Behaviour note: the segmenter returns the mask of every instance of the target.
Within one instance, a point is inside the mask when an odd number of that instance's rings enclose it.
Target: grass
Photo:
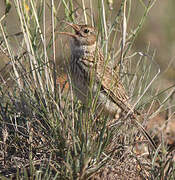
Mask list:
[[[14,0],[13,6],[15,7],[19,21],[21,32],[12,36],[9,35],[5,25],[5,22],[11,7],[8,1],[6,1],[6,14],[1,18],[0,25],[1,38],[0,51],[9,59],[9,63],[0,71],[8,74],[4,77],[1,72],[0,99],[0,175],[1,179],[13,178],[18,179],[67,179],[106,179],[153,179],[174,179],[175,173],[174,174],[175,164],[173,158],[173,150],[169,149],[163,138],[157,142],[157,149],[153,149],[150,145],[149,140],[145,139],[141,130],[134,125],[129,118],[123,122],[121,118],[111,127],[107,126],[109,118],[102,116],[96,118],[94,114],[94,109],[84,107],[76,98],[72,91],[72,87],[65,85],[69,78],[63,83],[57,81],[57,77],[61,76],[61,68],[56,60],[57,51],[61,52],[65,63],[69,61],[69,57],[64,41],[56,32],[65,29],[62,20],[73,22],[89,22],[96,25],[99,33],[98,38],[105,56],[114,68],[119,62],[121,69],[121,77],[129,94],[130,100],[134,107],[142,112],[144,120],[141,124],[145,127],[150,118],[155,116],[161,112],[169,110],[172,104],[168,105],[175,86],[168,88],[161,92],[154,87],[155,80],[159,75],[159,68],[155,61],[155,54],[150,54],[150,47],[147,48],[147,52],[133,52],[132,47],[137,36],[149,12],[156,1],[148,1],[147,5],[141,0],[138,3],[143,12],[137,26],[132,29],[129,28],[129,24],[132,20],[133,6],[132,2],[122,0],[119,4],[118,9],[110,10],[108,4],[102,0],[95,3],[92,1],[61,1],[57,3],[44,1],[26,1]],[[11,45],[11,41],[16,42],[17,50],[15,53]],[[79,12],[82,19],[76,17]],[[112,1],[108,1],[112,7]],[[45,20],[49,16],[50,21]],[[154,132],[150,135],[154,138]],[[22,35],[22,40],[18,37]],[[89,102],[91,107],[93,102]],[[56,46],[59,41],[59,47]],[[48,28],[50,33],[47,34]],[[58,42],[57,38],[61,38]]]

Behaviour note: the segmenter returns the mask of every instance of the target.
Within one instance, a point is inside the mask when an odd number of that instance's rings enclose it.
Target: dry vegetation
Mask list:
[[[117,2],[98,0],[81,1],[61,0],[57,2],[51,1],[27,1],[16,0],[12,3],[5,1],[4,10],[0,18],[0,56],[6,64],[1,64],[0,74],[0,179],[102,179],[175,179],[175,159],[174,146],[175,131],[174,122],[175,118],[174,111],[174,95],[175,89],[174,85],[159,88],[160,68],[156,60],[156,53],[149,45],[141,49],[137,50],[135,43],[144,23],[153,7],[158,2],[154,1],[137,1],[132,4],[131,0],[122,0]],[[98,39],[106,59],[110,59],[111,64],[122,62],[120,76],[128,92],[131,104],[142,113],[144,120],[139,122],[150,135],[156,144],[156,149],[150,145],[150,140],[146,138],[141,130],[133,124],[129,118],[124,121],[120,119],[112,126],[107,126],[109,118],[102,115],[97,118],[94,114],[93,101],[89,107],[85,107],[77,100],[68,84],[69,76],[65,75],[67,62],[69,61],[69,53],[67,40],[60,36],[57,32],[67,30],[63,21],[94,24],[99,33]],[[12,33],[8,27],[8,17],[11,12],[14,12],[16,31]],[[135,13],[140,13],[139,18],[133,20]]]

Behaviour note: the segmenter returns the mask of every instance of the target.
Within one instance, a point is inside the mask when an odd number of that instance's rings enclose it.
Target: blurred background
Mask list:
[[[164,86],[168,86],[174,83],[175,75],[175,16],[174,12],[175,2],[174,0],[169,0],[163,1],[157,0],[150,12],[140,32],[135,41],[134,46],[134,51],[142,51],[142,52],[146,51],[147,46],[149,45],[152,51],[156,50],[155,59],[160,66],[161,70],[160,80],[166,83],[161,83],[161,87]],[[9,34],[14,34],[20,32],[17,14],[13,4],[12,3],[12,7],[4,22],[3,23],[6,29]],[[129,26],[131,26],[138,22],[138,20],[143,12],[138,3],[133,2],[133,6],[131,14]],[[113,15],[117,11],[118,7],[120,1],[116,2],[114,1],[110,8],[114,8],[111,13],[108,6],[106,14],[108,17],[108,12],[112,19]],[[8,60],[8,58],[2,54],[0,54],[0,67],[4,67]],[[0,0],[0,17],[2,17],[5,11],[5,5],[4,0]],[[59,7],[59,12],[57,13],[58,21],[63,20],[65,16],[64,9],[61,11]],[[79,0],[74,1],[74,8],[81,6],[81,1]],[[18,51],[19,43],[16,47],[16,42],[12,41],[12,45],[14,49],[14,51]],[[63,61],[59,50],[56,55],[58,60]],[[94,9],[98,7],[97,1],[91,1]],[[58,6],[62,6],[62,1],[55,2]],[[50,16],[48,12],[48,17],[46,17],[46,21],[49,23]],[[88,2],[85,6],[86,7],[90,6]],[[76,15],[81,17],[81,14]],[[146,3],[148,1],[143,1]]]
[[[137,50],[143,50],[146,44],[150,43],[150,47],[154,49],[156,49],[156,60],[159,64],[161,68],[162,78],[168,83],[173,83],[174,85],[175,75],[175,15],[174,13],[175,1],[171,0],[168,0],[164,1],[157,1],[154,6],[150,12],[145,24],[144,24],[143,28],[136,41],[135,45]],[[161,83],[162,87],[163,83]]]

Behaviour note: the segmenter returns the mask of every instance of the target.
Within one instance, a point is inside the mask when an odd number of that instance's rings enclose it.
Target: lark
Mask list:
[[[149,135],[145,130],[141,124],[137,121],[138,119],[135,111],[130,104],[128,96],[119,76],[119,72],[114,70],[108,63],[105,59],[100,49],[97,44],[97,33],[94,27],[88,25],[84,25],[74,24],[66,22],[69,26],[73,28],[74,33],[66,32],[60,32],[70,37],[71,58],[69,63],[70,70],[73,89],[76,95],[85,105],[89,103],[90,98],[92,102],[96,102],[96,112],[102,112],[115,118],[124,117],[125,120],[128,117],[135,120],[136,124],[142,131],[145,136],[150,142],[153,147],[156,148],[155,144]],[[118,115],[121,114],[122,116]]]
[[[128,101],[128,97],[126,93],[125,89],[119,77],[118,72],[114,71],[106,61],[100,49],[97,44],[97,33],[94,27],[87,25],[82,25],[66,23],[74,29],[75,33],[66,32],[62,32],[62,34],[65,34],[71,37],[70,45],[71,51],[70,70],[72,81],[73,88],[76,95],[82,102],[84,104],[88,103],[90,98],[95,101],[96,99],[97,108],[100,113],[102,111],[113,117],[118,116],[118,113],[123,112],[128,113],[132,109]]]

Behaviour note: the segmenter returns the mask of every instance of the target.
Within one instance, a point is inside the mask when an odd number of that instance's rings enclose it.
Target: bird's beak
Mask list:
[[[76,32],[78,32],[80,29],[78,25],[77,24],[73,24],[66,22],[65,22],[67,25],[72,27],[75,31]],[[76,38],[78,37],[77,34],[75,34],[68,32],[59,32],[59,34],[63,34]]]
[[[67,25],[72,27],[75,31],[79,31],[80,29],[79,25],[71,23],[65,22]]]

